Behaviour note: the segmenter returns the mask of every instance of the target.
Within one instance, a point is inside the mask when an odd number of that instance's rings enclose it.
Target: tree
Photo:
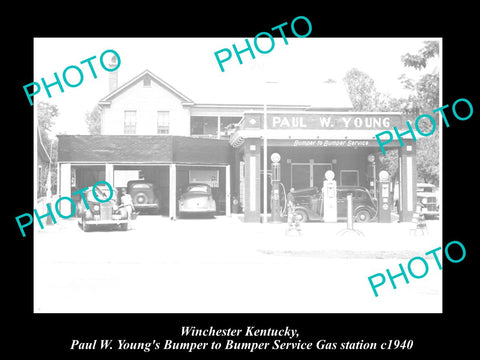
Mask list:
[[[440,107],[439,98],[439,74],[436,67],[432,72],[423,75],[416,81],[403,75],[400,78],[405,88],[411,91],[407,101],[406,113],[416,117],[422,114],[432,114],[432,110]],[[439,184],[439,128],[440,126],[438,113],[433,114],[437,129],[432,135],[425,137],[417,136],[417,172],[419,180],[437,185]],[[414,56],[408,53],[402,56],[401,59],[405,67],[412,67],[418,70],[422,70],[427,67],[429,60],[433,59],[439,56],[439,41],[425,41],[423,46]],[[429,121],[419,122],[420,129],[426,134],[431,130],[433,125]]]
[[[101,107],[97,104],[92,111],[85,114],[86,116],[85,120],[88,128],[89,134],[93,135],[100,134],[101,134]]]
[[[388,94],[381,93],[377,90],[373,79],[367,74],[355,68],[347,72],[343,79],[352,102],[354,111],[382,111],[389,112],[400,111],[406,106],[406,100],[395,98]],[[381,168],[386,170],[393,175],[396,173],[398,166],[398,152],[395,150],[387,150],[382,163]]]
[[[343,79],[352,103],[354,111],[387,111],[385,112],[401,111],[405,107],[407,103],[405,99],[395,98],[389,93],[382,93],[377,90],[373,79],[367,74],[355,68],[353,68],[348,71]]]
[[[412,67],[418,70],[424,69],[427,65],[428,60],[435,57],[439,55],[439,41],[424,41],[424,47],[420,49],[416,55],[412,55],[408,53],[400,57],[402,61],[406,67]]]
[[[378,92],[375,87],[374,80],[370,76],[356,68],[353,68],[348,71],[343,79],[352,103],[354,111],[372,111],[375,107],[375,101],[378,95]]]
[[[57,160],[57,155],[58,143],[57,139],[52,136],[53,131],[52,129],[55,124],[55,119],[59,114],[59,110],[57,105],[50,104],[46,102],[39,102],[37,106],[37,120],[40,137],[45,149],[50,157],[49,172],[44,172],[42,176],[38,179],[38,196],[45,196],[47,189],[48,174],[50,173],[51,189],[53,192],[56,188],[57,170],[56,164]]]
[[[49,137],[52,131],[52,128],[55,124],[54,118],[59,115],[58,105],[54,105],[44,102],[39,102],[37,106],[37,117],[38,125],[43,144],[47,150],[49,149],[52,141]]]
[[[431,72],[423,74],[417,81],[404,75],[399,78],[405,89],[409,90],[408,98],[395,98],[388,94],[381,93],[376,89],[374,79],[354,67],[347,72],[343,79],[351,99],[354,111],[398,111],[410,116],[415,120],[420,114],[432,114],[432,110],[439,107],[439,73],[435,67]],[[418,135],[416,143],[417,155],[417,172],[419,180],[437,185],[439,181],[439,133],[438,129],[440,126],[438,113],[433,115],[437,129],[432,135],[425,137]],[[414,55],[408,53],[400,57],[405,67],[411,67],[418,70],[425,70],[431,60],[439,56],[439,41],[425,41],[423,47]],[[384,158],[383,167],[394,176],[397,170],[397,164],[398,154],[396,150],[389,150]],[[419,128],[424,133],[429,133],[433,126],[429,120],[426,119],[419,121]]]

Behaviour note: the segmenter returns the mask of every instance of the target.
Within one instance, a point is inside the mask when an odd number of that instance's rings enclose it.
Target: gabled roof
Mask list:
[[[146,76],[150,76],[156,83],[165,88],[173,94],[180,98],[183,103],[188,103],[193,104],[193,100],[192,100],[186,96],[166,82],[157,76],[147,69],[140,74],[133,78],[129,81],[118,88],[99,101],[100,104],[109,104],[111,101],[113,99],[121,93],[127,90],[134,85],[140,81]]]
[[[235,83],[229,84],[224,84],[220,87],[214,86],[215,91],[211,92],[207,92],[203,90],[198,90],[194,97],[198,100],[195,102],[147,69],[103,98],[99,102],[100,105],[108,105],[118,95],[127,90],[147,76],[179,98],[183,104],[193,105],[198,107],[221,106],[238,106],[242,107],[255,106],[263,106],[264,101],[268,101],[268,105],[283,107],[299,107],[311,110],[338,111],[348,111],[353,109],[351,100],[343,84],[337,83],[317,83],[308,85],[302,84],[302,85],[290,83],[280,83],[267,89],[265,87],[252,85],[246,90]]]

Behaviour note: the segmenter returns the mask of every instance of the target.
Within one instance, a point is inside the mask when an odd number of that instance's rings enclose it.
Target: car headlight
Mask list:
[[[97,204],[95,204],[93,208],[94,211],[99,211],[100,210],[100,206]]]
[[[427,198],[422,198],[421,203],[425,205],[426,205],[428,201],[427,202]]]

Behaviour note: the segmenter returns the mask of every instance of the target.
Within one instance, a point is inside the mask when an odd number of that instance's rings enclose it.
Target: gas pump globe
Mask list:
[[[271,195],[271,201],[272,223],[281,223],[282,221],[281,215],[280,194],[280,182],[281,176],[280,169],[280,165],[279,160],[280,162],[281,157],[278,153],[274,153],[271,155],[272,167],[272,175],[271,180],[272,184]]]

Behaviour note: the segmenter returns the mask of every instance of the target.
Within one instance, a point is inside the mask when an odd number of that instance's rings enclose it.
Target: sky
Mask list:
[[[54,71],[61,78],[65,68],[72,65],[78,66],[84,74],[83,82],[77,87],[68,87],[62,82],[64,89],[62,94],[57,86],[50,87],[51,99],[43,88],[34,98],[36,102],[45,101],[58,106],[60,114],[55,120],[54,133],[86,134],[85,113],[91,111],[99,100],[109,94],[108,85],[109,73],[100,66],[100,55],[106,50],[113,49],[120,55],[121,61],[118,71],[119,87],[147,69],[196,102],[215,102],[215,97],[226,91],[232,94],[259,87],[267,81],[307,86],[314,91],[315,84],[331,79],[340,83],[348,70],[356,67],[370,76],[380,92],[401,96],[406,94],[398,78],[403,74],[413,78],[419,76],[422,72],[403,66],[400,56],[407,53],[415,54],[423,45],[423,41],[432,39],[416,38],[288,38],[288,45],[280,38],[275,38],[275,45],[272,51],[266,54],[260,54],[253,45],[253,39],[249,39],[255,54],[254,60],[248,52],[242,54],[243,64],[239,64],[233,52],[232,43],[240,50],[245,48],[245,38],[34,38],[34,81],[40,83],[43,77],[47,84],[54,82]],[[233,54],[231,59],[223,64],[225,71],[221,71],[213,53],[228,47]],[[91,61],[97,76],[95,80],[88,66],[80,62],[93,56],[97,57]],[[259,47],[266,50],[270,47],[270,40],[260,38]],[[428,71],[435,67],[441,72],[441,60],[429,64]],[[69,70],[68,79],[73,83],[77,80],[75,70]]]

